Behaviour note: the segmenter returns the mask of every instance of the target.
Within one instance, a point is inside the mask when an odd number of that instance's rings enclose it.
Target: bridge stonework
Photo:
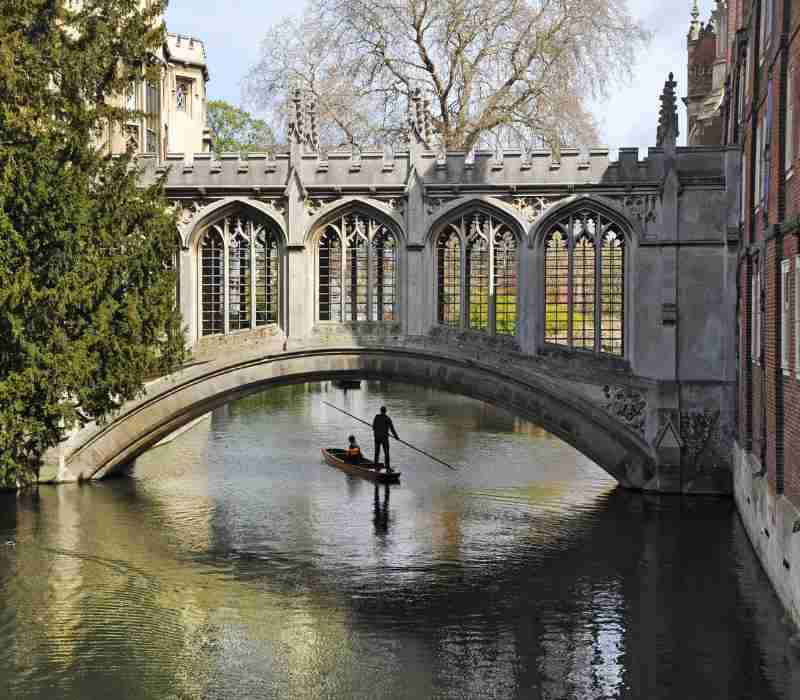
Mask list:
[[[50,454],[42,478],[63,481],[101,476],[121,466],[168,434],[216,405],[266,386],[347,376],[393,380],[435,386],[487,401],[541,424],[589,456],[625,486],[653,491],[697,493],[730,492],[734,417],[736,344],[735,304],[739,150],[707,147],[677,148],[668,142],[639,159],[637,149],[621,149],[617,162],[610,162],[606,148],[584,153],[563,149],[557,161],[550,152],[436,153],[417,135],[404,151],[323,153],[295,138],[288,153],[220,156],[171,154],[164,162],[144,159],[146,181],[165,176],[167,195],[179,211],[179,298],[194,361],[174,374],[147,385],[147,393],[101,426],[89,425]],[[553,335],[551,313],[573,313],[593,334],[603,322],[600,296],[578,314],[575,300],[588,292],[577,284],[577,261],[564,268],[564,288],[546,303],[548,233],[559,227],[571,251],[573,230],[558,224],[571,216],[593,231],[596,226],[613,226],[624,246],[620,266],[618,334],[612,346],[603,338],[580,341],[576,319],[562,337]],[[325,229],[346,215],[360,217],[392,232],[396,245],[390,301],[380,296],[381,269],[371,268],[368,295],[336,319],[331,317],[332,292],[323,285],[330,261],[321,241]],[[479,216],[490,217],[514,238],[513,299],[500,301],[495,282],[489,282],[484,321],[473,320],[469,254],[452,268],[456,297],[461,286],[461,306],[445,317],[440,234],[455,221],[463,221],[462,244],[467,247]],[[260,322],[254,304],[237,307],[241,294],[256,296],[250,280],[264,277],[250,262],[256,226],[274,232],[274,301],[264,302]],[[592,262],[591,282],[599,291],[608,273],[602,262]],[[219,231],[218,254],[202,248],[214,226]],[[513,316],[513,333],[498,323],[502,312]],[[486,275],[494,281],[496,262],[492,258]],[[242,221],[255,222],[248,238]],[[224,311],[215,317],[209,298]]]

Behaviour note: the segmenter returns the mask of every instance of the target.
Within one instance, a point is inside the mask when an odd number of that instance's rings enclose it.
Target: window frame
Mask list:
[[[789,375],[790,359],[789,355],[790,349],[790,329],[791,299],[790,260],[786,258],[781,261],[780,295],[781,295],[780,314],[781,340],[781,367],[785,375]]]
[[[540,313],[543,320],[540,335],[543,347],[618,359],[627,359],[629,346],[629,312],[630,295],[628,287],[632,239],[629,226],[615,216],[592,204],[584,204],[579,207],[560,213],[558,218],[551,218],[541,237],[541,272],[542,288]],[[575,218],[583,216],[584,226],[587,215],[595,221],[595,228],[591,234],[594,250],[594,341],[591,347],[580,347],[575,344],[575,249],[577,242],[573,229]],[[552,286],[548,274],[547,252],[549,241],[557,232],[563,240],[567,258],[566,267],[566,276],[567,307],[566,311],[567,335],[565,342],[549,339],[547,326],[548,312],[547,292],[549,287],[560,290],[564,287],[561,281]],[[621,249],[619,303],[620,307],[619,326],[619,352],[607,351],[604,347],[615,342],[613,331],[602,316],[605,303],[618,304],[607,292],[608,270],[614,271],[613,262],[611,268],[606,267],[606,256],[612,248]],[[564,268],[556,263],[556,269]],[[618,242],[614,247],[612,238]],[[606,337],[606,331],[612,334]]]

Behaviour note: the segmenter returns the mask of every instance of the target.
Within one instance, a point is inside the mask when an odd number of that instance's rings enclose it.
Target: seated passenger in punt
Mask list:
[[[346,450],[346,460],[353,464],[358,464],[363,461],[363,455],[354,435],[350,435],[348,438],[348,447]]]

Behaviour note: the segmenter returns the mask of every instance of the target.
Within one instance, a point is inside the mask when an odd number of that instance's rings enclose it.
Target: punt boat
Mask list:
[[[358,464],[353,464],[345,459],[346,450],[333,448],[322,448],[321,452],[324,459],[330,465],[335,467],[348,474],[361,477],[368,480],[379,483],[395,483],[399,482],[400,472],[395,471],[393,472],[377,471],[383,468],[383,464],[378,462],[377,469],[374,462],[368,461],[364,461]]]

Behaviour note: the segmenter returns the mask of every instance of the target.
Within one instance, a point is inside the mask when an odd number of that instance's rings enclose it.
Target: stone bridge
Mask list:
[[[735,280],[739,190],[738,149],[677,147],[674,83],[665,85],[657,143],[641,160],[637,149],[620,149],[618,162],[610,162],[608,149],[453,153],[433,150],[413,118],[406,150],[323,152],[318,145],[304,101],[294,99],[287,150],[262,154],[170,154],[165,161],[143,158],[145,181],[162,178],[179,220],[178,298],[195,364],[150,385],[145,399],[130,405],[103,427],[88,426],[50,456],[47,478],[73,479],[103,475],[210,407],[270,384],[327,379],[347,375],[433,385],[491,402],[541,424],[595,460],[624,485],[658,491],[729,492],[736,367]]]

